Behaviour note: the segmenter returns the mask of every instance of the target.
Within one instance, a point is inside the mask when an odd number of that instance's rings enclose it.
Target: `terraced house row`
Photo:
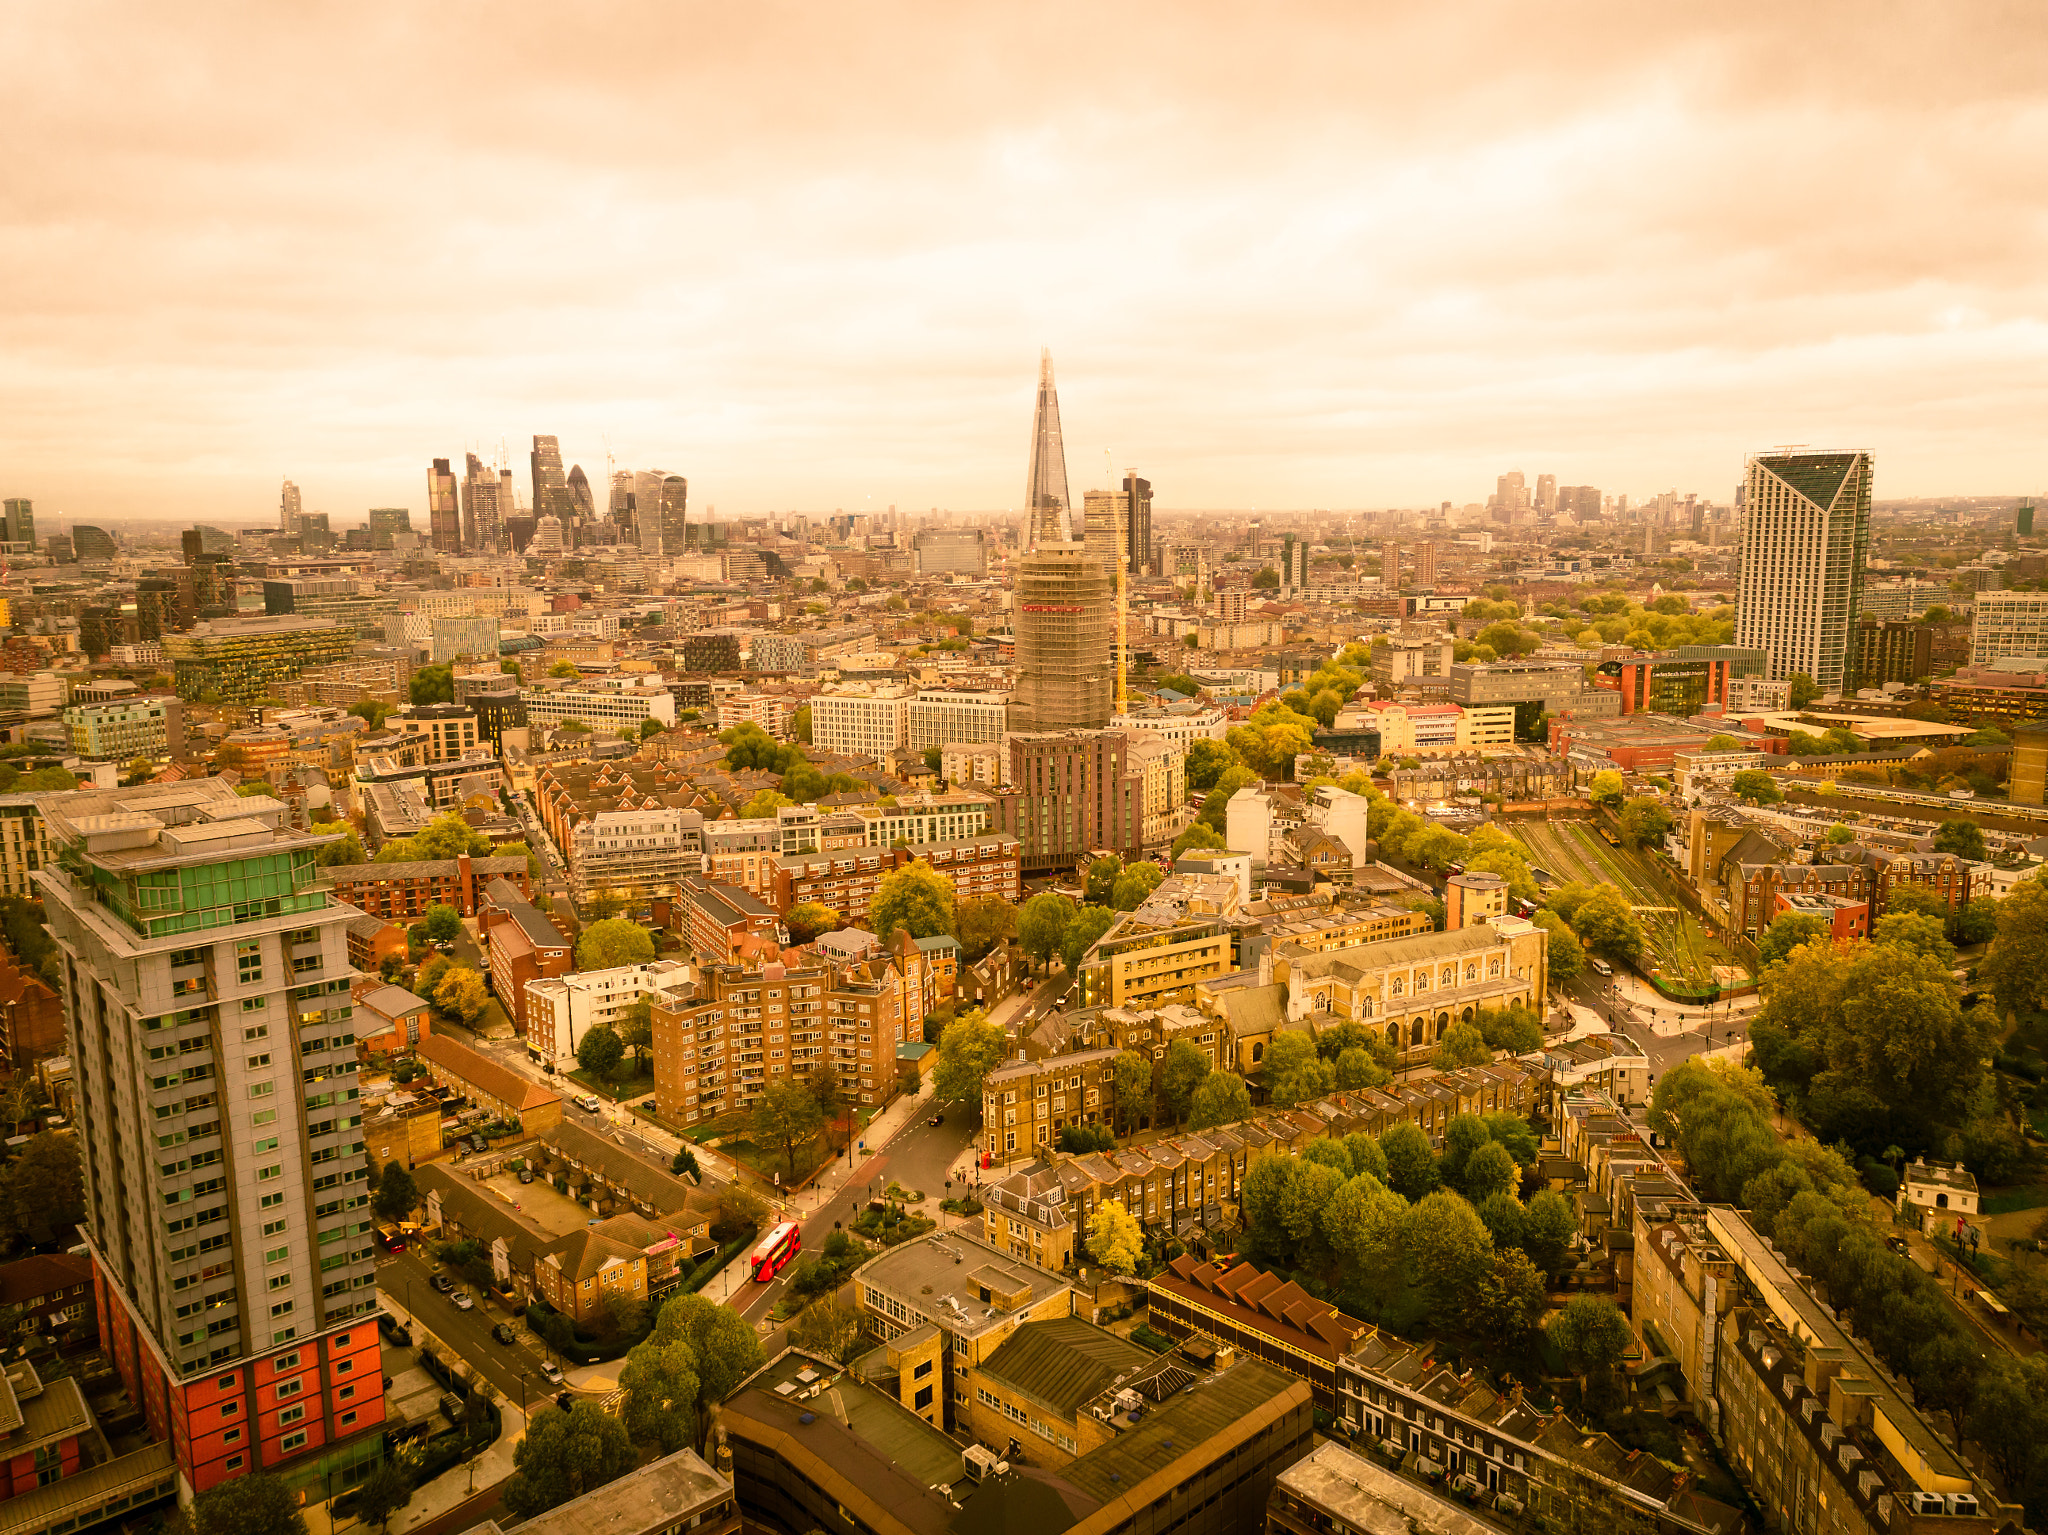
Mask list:
[[[1439,1145],[1450,1120],[1460,1114],[1512,1113],[1528,1118],[1540,1110],[1549,1085],[1541,1070],[1519,1061],[1506,1060],[1383,1089],[1341,1093],[1246,1120],[1101,1153],[1051,1156],[983,1187],[985,1240],[999,1249],[1058,1270],[1071,1266],[1090,1218],[1103,1200],[1117,1201],[1144,1225],[1177,1234],[1225,1224],[1224,1203],[1236,1204],[1246,1171],[1257,1156],[1269,1153],[1299,1154],[1314,1139],[1361,1133],[1376,1137],[1399,1124],[1413,1124]],[[1116,1052],[1084,1052],[1093,1062],[1055,1078],[1049,1071],[1028,1080],[1068,1092],[1109,1094],[1108,1065]],[[998,1088],[1002,1112],[1010,1112],[1017,1090],[1014,1076]]]

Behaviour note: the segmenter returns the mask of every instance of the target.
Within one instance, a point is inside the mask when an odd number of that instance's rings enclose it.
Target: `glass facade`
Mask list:
[[[319,911],[328,907],[328,889],[316,886],[314,850],[304,849],[208,865],[152,871],[125,878],[92,864],[86,870],[104,904],[136,932],[151,938],[239,924],[282,915]]]

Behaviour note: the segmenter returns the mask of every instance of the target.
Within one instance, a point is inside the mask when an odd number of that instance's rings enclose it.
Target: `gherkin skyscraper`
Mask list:
[[[1057,396],[1049,350],[1043,348],[1026,495],[1026,545],[1031,548],[1070,542],[1069,493]]]

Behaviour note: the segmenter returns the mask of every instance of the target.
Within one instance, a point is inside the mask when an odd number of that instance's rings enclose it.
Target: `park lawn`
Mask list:
[[[651,1067],[635,1071],[632,1076],[623,1079],[617,1074],[635,1063],[629,1052],[610,1077],[601,1078],[579,1067],[564,1074],[585,1089],[616,1101],[632,1100],[653,1092],[654,1076]]]
[[[1981,1212],[1987,1216],[2013,1213],[2048,1207],[2048,1189],[2036,1184],[2004,1188],[1986,1193],[1981,1202]]]
[[[824,1135],[814,1137],[807,1147],[798,1147],[793,1173],[789,1159],[780,1147],[760,1145],[745,1136],[731,1136],[720,1145],[720,1151],[745,1164],[768,1182],[773,1183],[779,1178],[783,1187],[800,1184],[817,1168],[839,1152],[836,1145],[828,1147]]]

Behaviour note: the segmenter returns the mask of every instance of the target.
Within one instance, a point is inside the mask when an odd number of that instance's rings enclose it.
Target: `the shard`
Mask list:
[[[1059,409],[1049,349],[1042,350],[1026,500],[1027,547],[1035,548],[1071,541],[1068,482],[1064,454]]]

